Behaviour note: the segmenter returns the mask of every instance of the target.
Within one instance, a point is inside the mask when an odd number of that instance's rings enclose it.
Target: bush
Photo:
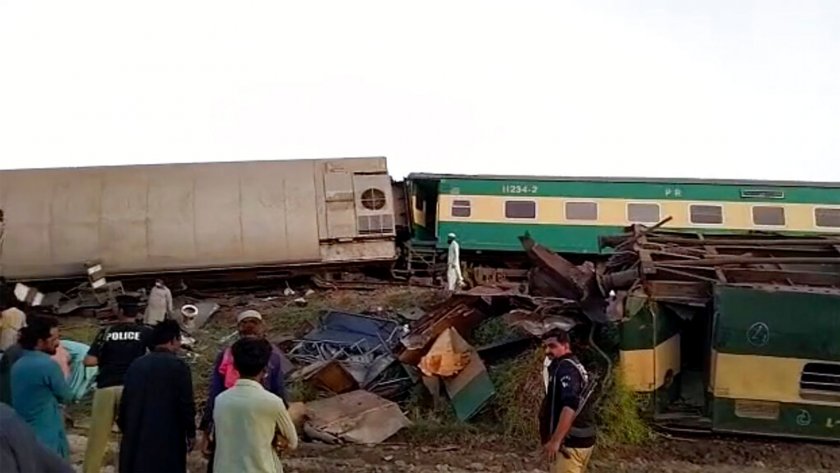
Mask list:
[[[539,428],[538,415],[544,396],[544,382],[542,376],[544,353],[541,347],[490,369],[491,378],[496,388],[497,393],[492,402],[490,414],[503,435],[521,445],[531,447],[539,444]]]
[[[600,397],[596,412],[598,421],[599,443],[612,444],[638,445],[646,442],[652,438],[652,431],[641,415],[640,405],[642,401],[641,397],[625,384],[620,368],[616,367],[613,371],[610,384]]]

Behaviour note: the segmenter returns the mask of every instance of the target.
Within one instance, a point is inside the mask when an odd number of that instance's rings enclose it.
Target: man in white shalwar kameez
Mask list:
[[[447,265],[447,287],[449,291],[454,291],[456,288],[464,285],[464,281],[462,276],[460,264],[460,248],[454,233],[450,233],[448,236],[449,248],[448,246]]]
[[[171,291],[164,284],[162,280],[157,280],[154,287],[151,290],[148,299],[147,306],[145,311],[143,323],[153,326],[166,319],[168,314],[172,314],[173,306]]]

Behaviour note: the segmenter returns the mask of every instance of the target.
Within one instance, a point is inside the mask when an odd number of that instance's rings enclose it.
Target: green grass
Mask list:
[[[516,358],[490,368],[491,379],[496,387],[496,395],[492,401],[487,414],[505,437],[523,447],[539,445],[538,414],[544,395],[544,388],[542,374],[544,353],[541,349],[535,349]]]
[[[317,399],[319,394],[317,390],[309,384],[301,380],[297,380],[287,385],[288,402],[310,402]]]
[[[456,417],[446,398],[442,398],[439,404],[435,405],[433,398],[423,384],[415,386],[403,409],[413,424],[398,434],[397,439],[406,443],[420,445],[463,444],[474,444],[478,441],[483,429],[473,423],[460,422]]]
[[[503,340],[511,333],[511,329],[504,321],[502,317],[492,317],[481,323],[474,331],[471,337],[469,337],[471,343],[477,348]]]
[[[642,398],[625,384],[620,369],[616,368],[613,373],[612,382],[602,396],[597,407],[597,416],[599,427],[599,443],[605,445],[621,444],[628,445],[641,445],[653,439],[653,433],[650,427],[641,416],[641,408]]]
[[[59,329],[61,338],[71,340],[90,345],[95,338],[101,327],[95,319],[73,317],[75,318],[60,319]]]

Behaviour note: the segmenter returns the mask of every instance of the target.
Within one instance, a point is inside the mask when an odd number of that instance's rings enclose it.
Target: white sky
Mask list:
[[[414,171],[474,173],[720,177],[840,181],[840,2],[832,0],[577,1],[478,0],[237,2],[150,0],[140,2],[0,0],[0,164],[1,168],[384,155],[397,178]]]

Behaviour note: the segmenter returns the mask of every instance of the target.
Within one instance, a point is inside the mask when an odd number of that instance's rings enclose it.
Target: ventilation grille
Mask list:
[[[840,398],[840,364],[820,363],[807,363],[803,369],[800,381],[800,387],[803,397],[823,397]]]
[[[371,235],[392,234],[394,231],[393,216],[389,214],[383,214],[381,215],[376,215],[362,216],[358,217],[358,231],[360,235]]]

